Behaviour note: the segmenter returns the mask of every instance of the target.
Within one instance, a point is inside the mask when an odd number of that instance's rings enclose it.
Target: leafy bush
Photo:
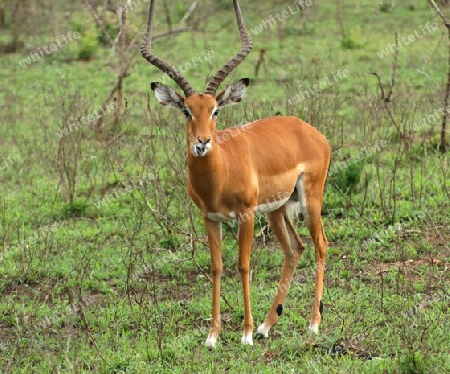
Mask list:
[[[81,36],[78,40],[78,46],[77,59],[84,61],[90,61],[93,56],[98,49],[98,36],[91,32],[87,32],[86,34]]]
[[[98,39],[99,39],[97,31],[92,27],[91,22],[87,22],[85,18],[79,18],[75,16],[72,22],[72,27],[74,31],[80,33],[80,38],[77,39],[76,43],[72,43],[70,46],[71,52],[75,55],[77,60],[87,61],[91,60],[93,56],[98,49],[99,43]]]
[[[85,200],[81,200],[79,199],[72,202],[66,203],[62,208],[62,217],[65,218],[81,217],[85,215],[88,205]]]
[[[342,44],[343,49],[361,49],[365,47],[366,41],[361,35],[361,30],[360,26],[356,26],[356,27],[350,29],[349,31],[345,30],[344,31],[343,33]]]
[[[350,165],[336,173],[332,177],[338,186],[343,192],[348,193],[352,193],[357,192],[360,181],[363,168],[362,162],[357,162]]]
[[[420,374],[429,372],[427,366],[427,361],[422,352],[418,351],[416,352],[406,351],[400,356],[400,360],[399,364],[401,373],[414,374]]]
[[[393,7],[393,4],[383,3],[385,4],[380,4],[379,7],[380,12],[388,12],[392,11]]]

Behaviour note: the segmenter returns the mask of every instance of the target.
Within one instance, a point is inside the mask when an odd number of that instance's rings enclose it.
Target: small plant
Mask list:
[[[382,12],[386,13],[391,12],[394,8],[396,4],[395,5],[395,0],[380,0],[379,9],[380,12]],[[411,10],[412,5],[410,5],[409,8]]]
[[[427,368],[426,361],[422,352],[420,351],[413,352],[407,351],[402,354],[399,359],[400,372],[407,374],[420,374],[429,372]]]
[[[78,41],[78,45],[77,58],[78,60],[87,61],[91,60],[98,48],[98,35],[88,30]]]
[[[84,200],[82,201],[78,199],[78,200],[73,201],[65,204],[62,209],[63,216],[66,218],[80,217],[84,216],[88,205]]]
[[[76,43],[71,44],[69,48],[73,54],[75,54],[77,60],[85,61],[89,61],[93,56],[98,49],[99,45],[99,35],[93,26],[92,28],[90,21],[89,23],[83,18],[78,18],[76,16],[72,22],[72,27],[74,31],[80,33],[80,38],[78,38]]]
[[[360,181],[363,168],[362,162],[358,162],[352,164],[335,174],[333,178],[338,186],[343,192],[348,193],[352,193],[357,192]]]
[[[342,44],[343,49],[361,49],[365,47],[366,41],[361,35],[361,30],[360,26],[356,26],[358,27],[353,28],[348,31],[344,29],[343,33]]]
[[[386,4],[380,4],[379,7],[380,12],[391,12],[393,8],[393,4],[389,4],[385,3]]]
[[[163,248],[170,249],[172,249],[180,247],[182,243],[182,239],[178,236],[174,235],[168,235],[170,236],[164,238],[160,240],[158,244]]]

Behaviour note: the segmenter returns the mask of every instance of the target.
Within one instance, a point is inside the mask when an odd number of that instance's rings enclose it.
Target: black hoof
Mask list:
[[[283,311],[283,307],[282,304],[279,304],[277,307],[276,311],[278,316],[282,316],[281,315]]]

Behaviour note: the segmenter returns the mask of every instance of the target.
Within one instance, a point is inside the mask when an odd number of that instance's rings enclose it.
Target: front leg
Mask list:
[[[250,299],[250,281],[249,277],[250,263],[250,256],[253,242],[254,224],[254,215],[249,215],[246,219],[241,221],[239,228],[238,244],[239,248],[237,266],[241,276],[244,304],[244,327],[243,336],[241,342],[243,344],[253,345],[252,337],[253,329],[253,320],[251,312]]]
[[[204,220],[204,224],[207,232],[210,251],[212,276],[212,317],[209,335],[205,343],[207,347],[211,348],[215,347],[218,335],[221,329],[220,312],[220,283],[223,266],[222,261],[221,223],[213,221],[205,217]]]

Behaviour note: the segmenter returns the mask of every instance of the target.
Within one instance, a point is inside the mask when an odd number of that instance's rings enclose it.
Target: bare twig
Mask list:
[[[446,27],[450,29],[450,24],[447,20],[440,8],[437,5],[434,0],[428,0],[429,4],[433,7],[442,19],[443,20]]]
[[[443,40],[445,33],[442,33],[441,37],[436,46],[434,50],[430,55],[430,56],[424,63],[421,69],[421,70],[417,69],[415,70],[426,75],[424,72],[425,69],[429,63],[433,58],[441,44]],[[437,84],[434,80],[432,81]]]
[[[389,106],[385,104],[385,109],[386,107],[387,112],[393,123],[400,135],[402,139],[405,137],[402,131],[401,132],[401,128],[391,110]]]
[[[362,218],[367,222],[373,227],[376,229],[378,228],[376,225],[361,212],[352,201],[340,188],[334,180],[330,179],[329,179],[332,184],[333,182],[333,184],[338,191],[348,202],[358,213],[360,216]]]
[[[146,206],[151,213],[152,213],[159,223],[164,224],[164,226],[166,226],[167,231],[170,232],[174,229],[177,229],[178,233],[186,237],[191,237],[188,233],[180,231],[179,227],[174,227],[174,225],[172,221],[164,214],[163,214],[158,210],[152,207],[148,199],[148,197],[143,194],[142,195],[145,200],[146,204]]]
[[[190,27],[180,27],[182,28],[173,29],[170,31],[154,35],[153,37],[152,35],[152,39],[155,40],[159,38],[165,37],[170,35],[188,31],[190,31],[193,29]]]
[[[448,59],[448,66],[447,81],[445,97],[444,102],[444,108],[447,108],[450,98],[450,24],[445,16],[437,5],[434,0],[428,0],[429,4],[433,7],[442,19],[448,31],[449,44]],[[449,117],[449,113],[445,110],[443,114],[442,125],[440,137],[440,143],[438,147],[439,151],[445,152],[446,148],[446,127]]]
[[[450,248],[446,245],[446,241],[440,232],[435,223],[431,218],[432,217],[428,217],[429,221],[433,227],[434,230],[441,240],[442,244],[446,250],[450,251]]]
[[[201,0],[194,0],[194,1],[179,23],[179,25],[186,23],[186,22],[190,16],[197,6],[200,1]]]
[[[117,81],[115,85],[110,92],[110,93],[102,106],[103,111],[100,111],[98,120],[97,121],[95,128],[97,131],[100,130],[102,121],[103,119],[103,112],[104,114],[106,108],[117,91],[122,85],[123,79],[127,77],[128,75],[128,70],[131,64],[136,56],[136,54],[130,58],[130,59],[124,69],[119,73]]]
[[[420,74],[422,74],[435,84],[436,88],[439,88],[439,84],[436,81],[431,75],[427,73],[423,70],[418,69],[414,69]],[[426,64],[428,63],[427,61]],[[425,68],[425,63],[424,66]]]
[[[401,138],[404,139],[405,135],[401,129],[399,124],[391,110],[390,105],[392,101],[392,97],[393,89],[395,84],[398,54],[399,49],[398,48],[398,36],[396,32],[395,36],[396,46],[394,60],[392,70],[391,81],[387,95],[385,93],[379,74],[375,72],[368,72],[377,77],[378,82],[381,93],[381,97],[380,98],[383,103],[383,105],[397,130],[399,133]]]
[[[105,364],[107,362],[105,358],[102,354],[92,334],[89,323],[88,322],[84,311],[81,302],[79,302],[79,307],[78,311],[81,318],[85,326],[85,328],[97,352]]]
[[[375,76],[376,76],[376,77],[378,81],[379,87],[381,91],[381,98],[383,101],[385,97],[384,88],[381,82],[381,79],[378,73],[374,72],[369,72],[369,74],[371,74]]]
[[[262,63],[264,65],[265,73],[267,73],[267,70],[265,62],[265,54],[266,50],[264,49],[260,49],[259,59],[258,60],[255,66],[255,70],[254,71],[255,77],[257,77],[259,69]]]
[[[385,92],[378,73],[374,72],[369,72],[369,74],[371,74],[377,77],[379,85],[379,87],[381,91],[381,96],[380,98],[383,103],[383,105],[392,121],[397,130],[402,138],[405,136],[401,130],[401,128],[391,110],[389,104],[391,101],[392,89],[392,85],[389,90],[388,96],[385,96]]]
[[[157,332],[157,342],[158,352],[161,360],[163,353],[164,329],[164,324],[161,317],[162,316],[159,305],[157,295],[157,282],[155,274],[156,270],[154,264],[152,264],[152,293],[153,301],[157,311],[157,320],[156,324]]]
[[[96,14],[94,12],[93,7],[89,0],[85,0],[85,5],[88,10],[93,18],[97,26],[101,31],[105,37],[108,41],[108,43],[112,45],[114,43],[111,39],[109,34],[104,25],[101,21],[100,18],[107,6],[109,2],[109,0],[107,0],[104,4],[100,13]]]
[[[226,225],[230,230],[236,242],[237,243],[238,243],[238,239],[237,235],[234,230],[232,226],[229,222],[225,221],[221,222]]]
[[[170,12],[170,8],[166,0],[163,1],[163,6],[165,14],[167,26],[168,26],[168,30],[171,31],[172,29],[172,22]]]
[[[391,97],[393,92],[393,88],[395,84],[396,74],[397,65],[398,55],[398,36],[396,32],[395,34],[395,51],[394,60],[392,68],[391,83],[390,85],[388,94],[386,98],[386,101],[389,102],[391,101]]]

